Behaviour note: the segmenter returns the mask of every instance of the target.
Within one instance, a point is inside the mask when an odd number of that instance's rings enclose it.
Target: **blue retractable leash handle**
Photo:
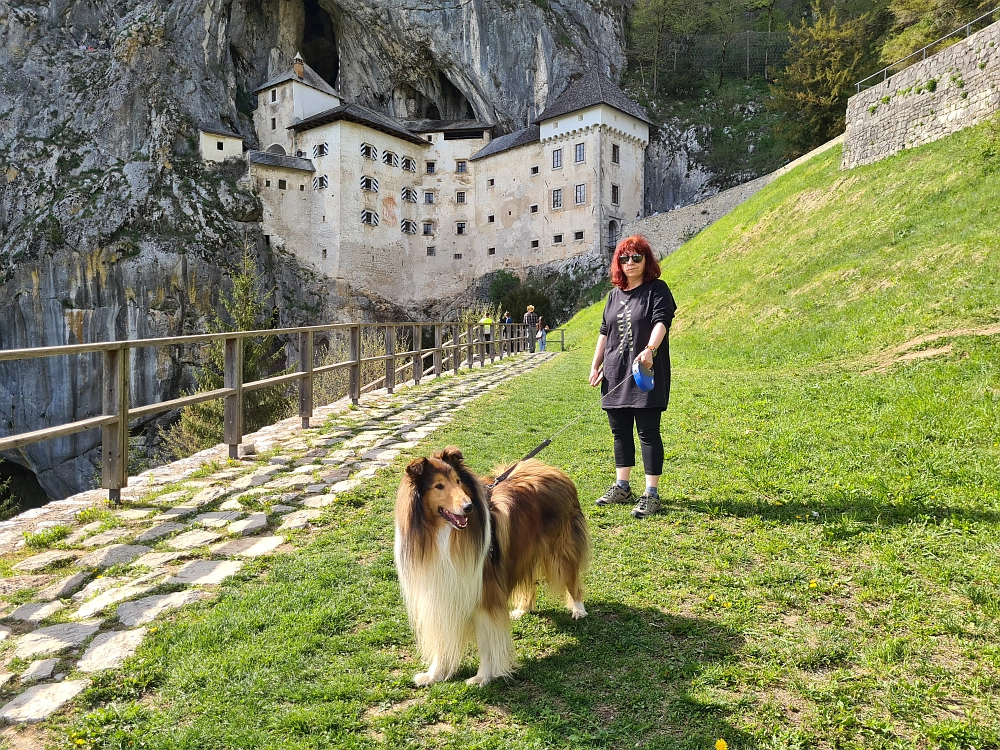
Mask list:
[[[633,379],[640,390],[644,392],[649,392],[653,390],[654,386],[654,375],[652,370],[647,368],[637,359],[633,361],[632,370]]]

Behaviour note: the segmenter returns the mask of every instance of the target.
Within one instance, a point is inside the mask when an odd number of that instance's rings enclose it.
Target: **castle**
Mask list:
[[[645,151],[649,138],[649,118],[608,78],[594,69],[569,86],[529,127],[492,139],[493,125],[473,120],[399,120],[347,101],[297,55],[290,70],[258,87],[254,123],[263,151],[248,151],[249,173],[264,206],[263,228],[267,238],[330,279],[405,305],[455,296],[482,274],[502,268],[519,269],[614,247],[623,223],[642,211]],[[236,151],[238,137],[202,130],[202,154],[219,161]]]

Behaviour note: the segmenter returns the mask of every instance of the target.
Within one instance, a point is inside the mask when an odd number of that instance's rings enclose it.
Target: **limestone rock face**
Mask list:
[[[569,84],[572,75],[596,64],[616,78],[623,64],[621,19],[588,0],[471,0],[467,2],[371,0],[56,0],[48,3],[0,1],[0,350],[201,333],[247,243],[257,258],[281,325],[371,319],[385,311],[386,302],[354,296],[349,288],[335,288],[267,245],[258,228],[262,209],[239,160],[213,166],[201,162],[198,128],[228,130],[256,148],[251,118],[255,88],[288,66],[298,50],[348,98],[394,115],[416,117],[475,117],[507,129],[523,125]],[[0,363],[0,437],[101,414],[102,360],[100,354]],[[101,433],[93,430],[9,452],[4,458],[31,469],[50,496],[60,498],[92,486]],[[199,352],[177,348],[133,350],[130,366],[132,404],[145,404],[174,397],[193,385],[192,368]]]

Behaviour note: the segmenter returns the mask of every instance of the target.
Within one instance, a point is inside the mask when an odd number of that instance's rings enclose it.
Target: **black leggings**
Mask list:
[[[631,467],[635,466],[635,448],[633,430],[633,422],[639,435],[645,475],[658,476],[662,474],[664,451],[662,439],[660,432],[661,409],[619,408],[606,409],[614,441],[615,464],[617,468]]]

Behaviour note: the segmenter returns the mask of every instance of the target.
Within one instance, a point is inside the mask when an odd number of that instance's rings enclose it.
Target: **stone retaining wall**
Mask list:
[[[931,142],[985,120],[1000,108],[1000,21],[869,88],[850,98],[847,111],[847,122],[841,168],[846,169],[874,162],[909,148]]]

